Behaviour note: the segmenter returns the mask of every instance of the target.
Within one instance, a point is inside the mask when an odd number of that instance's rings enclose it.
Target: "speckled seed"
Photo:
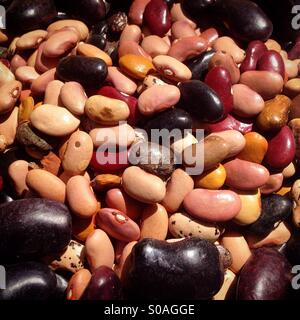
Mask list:
[[[82,218],[88,218],[93,216],[98,210],[100,206],[94,194],[89,182],[84,176],[77,175],[70,178],[67,183],[66,190],[66,194],[69,206],[72,212],[76,215]]]
[[[227,296],[229,295],[230,297],[231,291],[232,285],[233,285],[236,279],[236,276],[231,270],[227,269],[224,274],[224,281],[222,286],[218,293],[214,295],[213,300],[227,300]]]
[[[179,101],[180,97],[180,91],[177,86],[169,85],[155,85],[145,90],[139,97],[138,100],[138,106],[141,113],[147,116],[149,116],[157,112],[160,112],[169,108],[175,105]]]
[[[235,62],[235,63],[239,64],[240,63],[244,60],[245,56],[245,51],[240,48],[235,42],[232,38],[225,36],[224,37],[220,37],[214,42],[213,46],[212,46],[215,51],[221,51],[227,53],[229,53],[233,58]]]
[[[274,192],[276,192],[282,187],[283,181],[284,178],[282,173],[279,173],[275,174],[271,174],[268,180],[264,185],[260,187],[260,190],[262,194],[270,194]]]
[[[112,244],[108,236],[104,231],[100,229],[96,229],[89,235],[85,243],[86,258],[87,258],[90,267],[92,272],[102,265],[112,268],[114,261],[115,254],[114,253],[114,249]]]
[[[19,196],[24,196],[25,193],[29,190],[26,184],[26,177],[28,173],[29,168],[29,164],[27,161],[23,160],[17,160],[13,162],[12,162],[8,168],[8,173],[9,177],[13,183],[14,189]]]
[[[129,54],[122,56],[119,60],[119,65],[122,71],[124,72],[135,79],[142,80],[152,71],[154,70],[154,67],[151,61],[141,56],[130,54]]]
[[[78,242],[77,241],[71,240],[67,248],[63,254],[57,259],[51,262],[50,267],[54,269],[55,270],[59,269],[60,270],[65,270],[74,273],[84,268],[85,252],[85,246]]]
[[[47,171],[42,169],[34,169],[29,171],[26,177],[26,185],[32,190],[36,193],[42,198],[53,200],[60,202],[64,202],[66,194],[66,187],[62,180],[59,179],[59,178]]]
[[[161,202],[164,198],[166,193],[166,189],[165,184],[160,178],[154,175],[148,173],[136,166],[131,166],[125,170],[122,176],[122,185],[124,189],[127,194],[135,199],[140,201],[144,203],[155,204],[153,203]]]
[[[80,300],[81,297],[89,282],[91,278],[91,274],[89,270],[87,269],[82,269],[78,271],[70,278],[67,289],[66,296],[67,300]]]
[[[245,239],[242,235],[237,232],[229,231],[231,232],[226,232],[222,237],[221,241],[220,242],[224,247],[230,251],[232,258],[232,264],[230,268],[234,273],[238,273],[251,255],[251,252]]]
[[[240,159],[260,164],[263,160],[268,148],[268,143],[267,141],[263,136],[256,132],[249,132],[244,135],[245,141],[246,139],[246,144],[244,148],[237,156]]]
[[[130,242],[124,247],[120,258],[119,257],[119,261],[115,264],[113,269],[120,278],[122,278],[123,274],[122,276],[123,269],[127,260],[127,259],[130,255],[131,252],[133,248],[137,242],[135,241],[131,241],[133,242]]]
[[[49,82],[46,88],[44,100],[44,104],[48,104],[53,105],[62,106],[60,102],[60,93],[62,86],[63,88],[64,83],[58,80],[54,80],[50,82]]]
[[[162,205],[158,204],[154,204],[152,205],[148,205],[143,211],[141,218],[141,222],[140,226],[141,232],[141,239],[150,238],[160,240],[165,240],[167,236],[168,230],[168,215],[166,209]]]
[[[77,50],[77,54],[82,56],[89,57],[99,58],[105,61],[105,62],[108,66],[112,66],[112,60],[110,56],[105,52],[97,47],[93,45],[85,43],[81,42],[83,43],[79,43],[76,49]]]
[[[158,55],[152,60],[153,64],[159,73],[164,77],[171,80],[176,81],[184,81],[188,80],[192,78],[192,74],[189,68],[175,58],[165,55]]]
[[[287,223],[283,222],[281,222],[276,229],[273,230],[268,234],[264,237],[254,236],[256,235],[251,234],[247,235],[246,238],[248,244],[251,249],[254,249],[259,248],[265,246],[265,247],[270,246],[279,246],[285,243],[290,239],[291,235],[290,227],[289,227]]]
[[[207,221],[218,222],[227,221],[233,219],[239,212],[241,208],[241,201],[239,197],[235,192],[228,190],[212,190],[202,189],[198,188],[188,193],[183,202],[184,207],[188,213],[197,218],[206,220]]]
[[[195,187],[198,188],[203,188],[208,189],[215,190],[219,189],[224,185],[226,177],[226,172],[224,167],[221,163],[215,168],[213,168],[205,172],[201,175],[199,176],[195,176],[194,179]]]
[[[33,110],[30,116],[30,121],[34,127],[42,132],[51,136],[64,136],[69,134],[75,131],[78,127],[81,121],[75,117],[65,108],[53,105],[43,104],[43,105]]]
[[[24,34],[16,41],[16,48],[19,50],[25,50],[37,48],[40,43],[47,37],[48,33],[47,31],[43,30],[35,30]]]
[[[114,238],[118,240],[126,242],[135,241],[140,238],[140,230],[138,225],[126,215],[120,211],[115,209],[108,208],[104,208],[99,210],[96,217],[96,221],[97,225],[109,235]]]
[[[22,83],[18,81],[14,80],[8,82],[1,85],[0,88],[0,114],[4,114],[10,111],[14,108],[15,104],[21,93],[22,87]]]
[[[85,113],[90,119],[95,121],[103,125],[117,125],[119,121],[126,120],[129,116],[130,112],[128,106],[125,102],[120,100],[114,99],[99,95],[94,95],[89,98],[86,102],[85,107]]]
[[[172,213],[177,211],[181,205],[185,197],[189,192],[193,190],[194,186],[193,180],[186,172],[181,169],[176,169],[172,174],[170,179],[167,184],[166,190],[166,194],[164,198],[161,203],[165,207],[168,212]]]
[[[7,146],[9,146],[14,143],[16,135],[18,123],[18,107],[15,107],[12,111],[11,113],[4,115],[0,116],[0,135],[4,136],[6,140]]]
[[[84,109],[87,98],[87,96],[85,92],[83,87],[79,83],[70,81],[64,84],[62,88],[61,87],[60,95],[59,97],[62,103],[72,114],[77,115],[83,115],[84,113]]]
[[[284,83],[282,78],[280,74],[274,72],[266,71],[247,71],[242,74],[240,79],[240,83],[246,85],[256,92],[261,95],[264,100],[272,99],[278,94],[280,94],[283,88]]]
[[[234,189],[233,191],[235,191],[239,196],[242,204],[241,209],[237,216],[236,215],[233,221],[241,225],[247,225],[255,222],[259,217],[261,213],[261,196],[260,191],[259,189],[251,191],[243,191]]]
[[[82,22],[78,20],[66,19],[62,20],[59,20],[53,23],[48,26],[47,30],[49,33],[54,31],[59,30],[66,27],[72,27],[76,29],[79,32],[80,36],[80,40],[86,40],[88,36],[89,32],[88,27]]]
[[[185,213],[178,212],[173,214],[169,218],[169,230],[172,235],[177,238],[198,237],[213,242],[217,241],[221,234],[223,233],[224,229],[220,227],[214,223],[210,223],[206,222],[196,219]]]

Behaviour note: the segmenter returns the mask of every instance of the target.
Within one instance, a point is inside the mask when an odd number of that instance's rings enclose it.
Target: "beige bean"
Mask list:
[[[139,26],[132,24],[134,25],[127,25],[122,32],[120,36],[120,43],[123,41],[133,41],[137,43],[139,43],[142,36],[142,32]]]
[[[45,91],[44,104],[47,104],[61,106],[62,104],[60,101],[60,92],[64,84],[62,81],[56,80],[52,80],[54,81],[49,82],[47,86]]]
[[[0,86],[0,114],[4,114],[11,111],[14,107],[21,93],[22,87],[22,83],[18,81],[14,80],[12,80]]]
[[[196,36],[196,34],[195,30],[188,21],[184,20],[180,20],[173,23],[171,29],[172,38],[175,39],[180,39],[180,38]]]
[[[134,0],[131,5],[130,7],[128,16],[131,22],[137,25],[142,25],[143,19],[143,14],[146,7],[150,0]]]
[[[68,284],[66,295],[67,300],[80,300],[80,299],[88,284],[91,278],[91,274],[89,270],[85,269],[80,269],[82,270],[77,271],[71,278]]]
[[[75,131],[70,137],[60,150],[60,158],[62,162],[63,169],[67,172],[77,175],[82,174],[87,168],[89,164],[92,157],[93,151],[93,143],[91,138],[86,132],[82,131]]]
[[[28,66],[27,65],[27,63],[25,59],[21,55],[17,54],[15,54],[12,58],[10,62],[10,69],[15,75],[16,70],[20,67]],[[18,78],[17,80],[19,80]]]
[[[26,50],[33,49],[37,48],[42,41],[47,37],[48,33],[47,31],[38,29],[37,30],[31,31],[22,35],[17,41],[16,44],[17,49],[20,50]]]
[[[168,51],[169,51],[170,47],[162,38],[155,35],[151,35],[144,38],[141,44],[141,46],[153,59],[155,56],[162,55],[167,55]]]
[[[42,95],[45,93],[48,83],[54,80],[55,76],[56,69],[54,68],[53,68],[40,75],[39,77],[32,81],[31,88],[32,93],[38,95]]]
[[[70,178],[67,183],[66,190],[66,194],[68,203],[72,212],[77,216],[84,218],[90,218],[98,211],[100,206],[87,179],[84,176],[77,175]]]
[[[192,74],[188,67],[176,59],[172,57],[170,57],[166,55],[159,55],[154,58],[152,62],[155,67],[160,74],[164,77],[171,80],[176,81],[185,81],[191,79],[192,75]]]
[[[288,166],[284,168],[282,172],[284,180],[285,179],[286,179],[290,178],[294,176],[296,172],[296,168],[294,162],[291,162]]]
[[[114,249],[110,240],[107,234],[103,231],[99,229],[96,229],[89,235],[86,241],[85,246],[85,250],[87,259],[92,272],[96,270],[99,266],[106,266],[112,268],[114,261]]]
[[[135,138],[135,132],[133,128],[126,123],[124,123],[117,126],[97,128],[91,130],[89,134],[92,140],[94,147],[98,147],[102,145],[113,146],[117,145],[123,148],[130,146],[134,142]]]
[[[87,98],[87,96],[83,87],[79,83],[70,81],[64,84],[60,91],[60,97],[59,97],[63,105],[72,113],[79,116],[84,114],[84,109]]]
[[[264,100],[268,100],[273,98],[282,91],[283,87],[283,81],[282,77],[278,73],[266,71],[247,71],[242,74],[240,79],[240,83],[245,84],[253,90],[260,94]]]
[[[15,77],[13,73],[1,62],[0,63],[0,86],[1,86],[6,83],[11,81],[15,80]]]
[[[137,242],[138,241],[134,241],[130,242],[124,247],[120,258],[117,264],[115,264],[114,269],[114,270],[119,277],[120,278],[122,278],[122,273],[128,257],[129,257],[131,252],[133,248]]]
[[[18,68],[17,68],[15,72],[16,79],[22,82],[23,85],[27,85],[27,84],[31,85],[32,81],[36,79],[40,76],[40,74],[36,72],[36,71],[33,67],[27,66],[22,66]]]
[[[41,169],[34,169],[29,171],[26,177],[26,182],[27,186],[41,197],[47,199],[53,200],[64,203],[66,194],[66,185],[57,177],[51,173],[45,170]]]
[[[240,63],[244,60],[245,56],[245,51],[240,48],[235,42],[232,38],[225,36],[224,37],[220,37],[214,42],[213,46],[212,46],[215,51],[221,51],[230,54],[233,58],[235,62],[235,63],[239,64]]]
[[[162,201],[164,199],[166,192],[166,188],[164,182],[158,177],[154,175],[148,173],[136,166],[131,166],[125,170],[122,176],[122,185],[126,193],[133,198],[142,202],[152,204]]]
[[[232,258],[232,264],[229,269],[235,273],[238,273],[251,255],[251,252],[247,243],[245,239],[242,235],[237,232],[225,232],[220,242],[220,244],[230,251]]]
[[[265,44],[269,51],[270,50],[274,50],[278,52],[279,54],[281,50],[281,46],[278,42],[273,39],[268,39],[265,43]]]
[[[108,66],[112,66],[112,60],[108,54],[102,50],[93,45],[81,42],[82,43],[79,43],[76,50],[77,50],[77,54],[82,56],[89,57],[99,58],[103,60]]]
[[[168,215],[166,209],[162,205],[158,204],[154,204],[146,207],[143,211],[141,218],[141,226],[140,224],[141,232],[141,239],[150,238],[160,240],[165,240],[167,236],[168,230]]]
[[[13,112],[0,116],[0,135],[2,135],[5,137],[7,146],[9,146],[13,144],[15,140],[18,123],[18,107],[16,107],[11,111]]]
[[[12,162],[8,168],[8,174],[10,178],[13,183],[14,189],[19,196],[24,196],[25,193],[29,190],[26,184],[26,177],[29,170],[29,164],[27,161],[23,160],[17,160],[13,162]]]
[[[187,17],[183,12],[181,8],[181,4],[179,3],[175,3],[172,7],[170,13],[171,13],[172,21],[174,22],[183,20],[188,22],[192,27],[192,28],[196,29],[197,26],[196,23],[188,18]]]
[[[214,223],[206,222],[199,220],[185,213],[178,212],[173,214],[169,218],[169,230],[172,235],[179,238],[198,237],[213,242],[217,241],[220,236],[225,230]]]
[[[160,112],[167,109],[172,107],[179,101],[180,97],[180,91],[177,86],[169,85],[155,85],[145,90],[139,97],[138,100],[138,107],[141,113],[147,116],[149,116],[155,113]]]
[[[126,103],[118,99],[114,99],[99,95],[94,95],[89,98],[86,102],[85,107],[85,113],[90,119],[99,123],[103,125],[116,125],[120,121],[126,120],[130,113],[128,106]]]
[[[213,300],[226,300],[228,295],[230,296],[232,290],[232,286],[234,289],[234,285],[236,278],[236,276],[231,270],[227,269],[224,274],[224,281],[222,286],[218,293],[214,295]]]
[[[66,19],[64,20],[59,20],[53,23],[48,26],[47,31],[50,32],[56,31],[66,27],[71,27],[76,28],[80,35],[80,40],[83,41],[87,39],[89,32],[89,30],[87,26],[82,22],[78,20]]]
[[[194,186],[194,181],[186,172],[181,169],[176,169],[172,174],[170,179],[167,184],[165,196],[161,203],[165,207],[168,212],[173,213],[177,211],[181,205],[185,197],[189,192],[193,190]]]
[[[249,246],[251,248],[256,249],[254,248],[259,248],[265,246],[277,246],[281,245],[285,243],[289,240],[291,236],[291,232],[289,227],[286,222],[283,222],[279,223],[278,227],[273,230],[267,235],[264,237],[258,237],[254,235],[247,235],[246,239]]]
[[[132,80],[126,76],[116,67],[109,67],[108,70],[108,76],[106,80],[112,83],[115,88],[121,92],[126,93],[124,94],[132,95],[136,92],[137,86],[137,84]]]

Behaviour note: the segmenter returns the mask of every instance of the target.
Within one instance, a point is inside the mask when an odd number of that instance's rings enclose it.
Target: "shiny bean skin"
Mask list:
[[[240,67],[241,73],[252,70],[256,70],[257,64],[262,55],[268,51],[267,47],[266,46],[262,41],[256,40],[255,41],[251,41],[248,45],[245,58],[242,63]]]

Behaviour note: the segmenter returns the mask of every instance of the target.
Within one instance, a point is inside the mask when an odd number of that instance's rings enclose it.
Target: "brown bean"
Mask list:
[[[133,41],[125,40],[123,40],[120,44],[118,50],[118,54],[119,58],[126,55],[131,54],[144,57],[150,60],[151,60],[151,56],[137,43]]]
[[[123,275],[122,274],[124,267],[125,264],[133,248],[137,242],[138,241],[133,241],[126,244],[126,245],[123,249],[121,256],[119,260],[115,266],[114,265],[114,270],[119,277],[122,278]]]

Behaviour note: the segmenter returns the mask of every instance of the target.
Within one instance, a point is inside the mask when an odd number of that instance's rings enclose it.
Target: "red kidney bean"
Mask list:
[[[205,83],[209,86],[217,93],[221,100],[223,104],[224,108],[224,116],[227,116],[231,111],[233,107],[233,96],[231,88],[232,87],[231,76],[229,72],[226,68],[222,67],[214,67],[214,68],[210,70],[206,76],[205,81]]]
[[[138,103],[137,105],[138,100],[135,97],[123,94],[113,87],[109,86],[105,86],[98,90],[96,94],[102,95],[110,98],[122,100],[122,101],[126,102],[129,108],[130,112],[130,114],[127,120],[128,124],[132,126],[136,125],[139,121],[143,117],[138,108]]]
[[[250,42],[247,48],[246,52],[246,56],[240,67],[240,69],[241,73],[252,70],[256,70],[257,63],[258,61],[264,53],[268,51],[268,50],[265,44],[261,41],[257,40],[258,41],[254,41]]]
[[[226,118],[219,122],[212,124],[207,124],[205,125],[205,129],[210,133],[222,131],[227,130],[236,130],[244,134],[249,132],[252,131],[253,124],[253,120],[251,119],[241,119],[236,117],[236,118],[229,114]]]
[[[285,126],[280,129],[280,131],[273,135],[268,139],[268,149],[264,159],[264,162],[271,167],[277,169],[282,169],[287,166],[291,163],[295,156],[296,150],[295,142],[293,134],[291,130],[288,126]]]
[[[171,16],[167,5],[165,1],[163,0],[151,0],[147,5],[145,9],[143,17],[143,21],[147,26],[151,32],[151,33],[159,36],[162,37],[168,32],[171,27]]]
[[[90,166],[94,171],[106,173],[113,173],[124,169],[128,167],[129,166],[128,157],[128,152],[126,149],[125,151],[117,152],[101,151],[97,151],[93,152],[93,155],[90,164]],[[105,162],[102,160],[106,160],[107,163],[100,163],[99,163],[98,159],[99,159],[103,162]]]
[[[283,59],[279,53],[277,51],[273,50],[268,50],[270,51],[265,52],[260,58],[257,63],[257,70],[266,71],[271,71],[279,73],[282,77],[284,80],[285,76],[285,65]]]

